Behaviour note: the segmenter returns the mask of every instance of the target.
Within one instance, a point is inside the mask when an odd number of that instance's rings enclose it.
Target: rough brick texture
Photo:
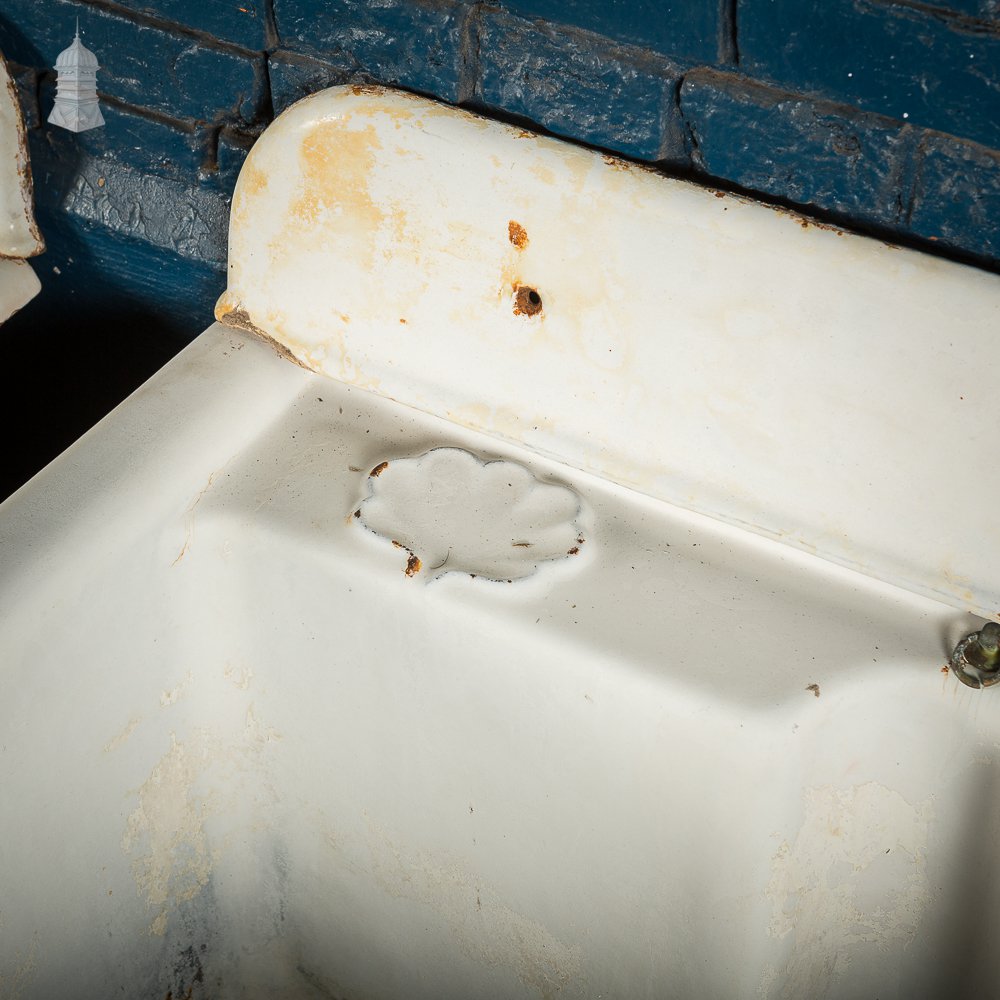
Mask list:
[[[79,15],[82,41],[97,53],[101,66],[98,81],[99,91],[122,101],[178,118],[212,121],[235,119],[250,122],[258,117],[265,97],[264,58],[239,55],[203,44],[199,40],[140,23],[96,7],[65,0],[4,0],[0,23],[0,51],[21,65],[44,69],[53,66],[58,53],[70,43],[75,19]]]
[[[664,116],[676,112],[670,95],[679,78],[679,71],[669,63],[638,52],[629,52],[582,34],[512,17],[501,11],[488,10],[479,27],[478,42],[481,72],[477,95],[486,106],[536,122],[555,134],[572,137],[640,159],[660,159]]]
[[[969,143],[957,143],[949,136],[929,135],[924,140],[913,209],[909,224],[913,232],[951,247],[968,251],[986,258],[1000,259],[1000,153]]]
[[[296,101],[316,91],[350,80],[356,71],[357,65],[353,59],[344,60],[339,65],[285,51],[279,51],[269,55],[268,64],[273,109],[276,115]]]
[[[816,101],[714,71],[697,71],[686,76],[681,93],[681,109],[692,131],[695,164],[710,175],[729,179],[742,187],[786,198],[801,205],[884,226],[896,226],[904,219],[906,195],[912,182],[912,164],[917,135],[911,127],[880,116],[851,114],[848,108]]]
[[[303,52],[378,80],[453,101],[459,100],[463,66],[461,47],[463,21],[469,12],[466,4],[441,0],[332,0],[320,3],[315,0],[279,0],[275,11],[278,36],[282,47]]]
[[[602,0],[506,0],[503,6],[527,18],[574,26],[619,42],[634,44],[682,61],[697,63],[714,63],[718,57],[720,45],[725,46],[727,41],[719,37],[727,28],[721,15],[725,5],[716,0],[633,0],[629,2]]]
[[[269,41],[267,0],[204,0],[195,4],[188,0],[114,0],[118,5],[147,18],[168,21],[250,50],[259,51],[264,50]]]
[[[992,146],[1000,145],[1000,30],[878,0],[825,0],[816,3],[799,0],[739,0],[740,70],[791,90],[818,96],[913,124],[946,132]]]

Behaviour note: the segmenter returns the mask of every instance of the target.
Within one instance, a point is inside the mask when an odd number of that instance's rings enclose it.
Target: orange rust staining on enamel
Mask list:
[[[574,546],[567,551],[567,555],[574,555],[578,554],[580,550],[578,546]]]
[[[515,287],[514,315],[524,315],[531,317],[541,313],[543,306],[542,299],[536,289],[525,285],[520,285]]]
[[[404,318],[399,318],[399,323],[405,325],[407,324],[407,320]]]
[[[845,231],[836,226],[806,217],[792,210],[777,206],[772,207],[776,213],[789,219],[799,224],[803,229],[807,229],[811,227],[836,233],[841,236],[845,235]]]
[[[268,185],[269,179],[267,173],[259,168],[251,160],[244,168],[239,177],[240,195],[256,195],[263,191]]]
[[[716,190],[714,193],[714,196],[719,199],[725,198],[726,196],[725,192]]]
[[[421,560],[415,554],[411,553],[408,558],[406,567],[404,571],[406,576],[411,577],[421,570]]]
[[[508,236],[510,243],[519,250],[525,249],[529,242],[528,235],[524,227],[514,220],[510,220],[508,224]]]
[[[389,465],[388,461],[383,461],[371,470],[368,477],[378,477]],[[399,544],[395,542],[392,544]]]
[[[298,153],[301,182],[289,208],[285,230],[274,245],[297,245],[305,249],[326,250],[330,240],[336,239],[351,247],[352,253],[364,267],[373,265],[377,237],[388,220],[383,207],[372,197],[369,185],[382,144],[374,124],[359,124],[349,117],[317,122],[302,136]]]
[[[367,84],[352,84],[349,88],[353,96],[379,96],[385,93],[385,88],[377,85]]]
[[[602,159],[605,164],[616,170],[628,173],[632,171],[633,165],[627,161],[617,158],[607,154],[602,154]]]
[[[296,356],[291,349],[261,329],[254,323],[246,309],[239,305],[235,306],[229,306],[224,297],[216,306],[215,315],[218,321],[229,327],[243,330],[252,334],[271,346],[279,356],[286,360],[290,361],[308,371],[314,370]]]

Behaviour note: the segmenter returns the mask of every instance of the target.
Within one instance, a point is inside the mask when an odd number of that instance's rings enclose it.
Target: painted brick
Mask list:
[[[268,56],[268,66],[273,110],[276,115],[300,99],[319,90],[347,81],[355,75],[358,66],[353,59],[338,66],[293,53],[280,51]]]
[[[464,3],[445,0],[380,0],[377,4],[364,0],[275,0],[275,19],[282,46],[316,56],[323,61],[380,82],[397,85],[453,101],[460,99],[463,64],[461,49],[462,29],[468,10]]]
[[[170,123],[145,116],[105,100],[100,105],[106,126],[75,134],[52,128],[53,140],[77,152],[82,150],[91,157],[113,159],[157,176],[178,179],[193,177],[208,157],[209,143],[207,131],[184,122]],[[53,106],[55,91],[54,79],[50,74],[41,86],[41,103],[47,113]]]
[[[216,171],[210,179],[211,185],[231,199],[241,169],[257,137],[224,130],[219,137],[217,149],[217,160]]]
[[[64,210],[83,219],[98,223],[127,237],[149,243],[171,251],[182,257],[222,266],[227,261],[228,203],[222,195],[142,172],[122,164],[118,160],[83,157],[77,166],[72,183],[63,201]]]
[[[956,14],[975,18],[987,22],[1000,23],[1000,0],[934,0],[928,6]]]
[[[696,167],[715,177],[732,181],[745,188],[867,222],[895,227],[903,218],[910,188],[916,130],[887,118],[854,112],[849,108],[808,99],[716,71],[704,70],[687,74],[681,89],[681,110],[692,132]]]
[[[1000,35],[959,29],[954,19],[943,19],[899,5],[863,0],[826,0],[822,3],[804,3],[799,0],[739,0],[741,70],[752,76],[760,76],[791,90],[800,90],[914,124],[951,133],[989,145],[1000,145]]]
[[[205,2],[193,2],[189,0],[115,0],[119,5],[144,15],[179,23],[193,30],[206,33],[218,39],[253,50],[263,50],[267,44],[267,6],[265,0],[209,0]]]
[[[632,0],[624,3],[605,0],[503,0],[503,6],[522,16],[569,25],[619,41],[649,48],[659,53],[685,62],[716,63],[720,48],[720,33],[724,28],[720,18],[720,0]]]
[[[98,75],[99,91],[132,105],[148,108],[178,118],[212,121],[231,120],[253,121],[260,114],[265,92],[263,56],[255,59],[204,46],[196,40],[134,22],[98,8],[66,0],[46,0],[44,17],[38,15],[38,0],[4,0],[4,14],[0,21],[0,50],[22,65],[43,69],[53,66],[56,56],[72,41],[72,26],[79,13],[82,39],[97,55],[102,67]],[[43,118],[50,109],[42,107]]]
[[[25,125],[28,129],[39,127],[41,121],[39,111],[39,100],[38,96],[39,84],[38,75],[35,69],[14,63],[8,63],[7,68],[18,92],[19,101]]]
[[[682,161],[685,155],[679,117],[673,120],[674,104],[671,96],[681,73],[670,63],[637,51],[631,58],[628,51],[574,31],[564,31],[514,17],[500,10],[485,10],[479,29],[480,79],[477,97],[488,107],[524,118],[558,135],[568,136],[640,159]]]
[[[947,245],[1000,261],[1000,153],[973,144],[957,143],[950,136],[928,135],[921,144],[921,156],[910,226],[915,233]]]

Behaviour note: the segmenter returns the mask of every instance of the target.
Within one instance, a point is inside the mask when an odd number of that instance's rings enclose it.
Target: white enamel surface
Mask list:
[[[992,618],[1000,616],[1000,534],[996,512],[1000,488],[994,379],[1000,311],[1000,278],[976,270],[807,224],[803,220],[408,96],[347,87],[314,95],[283,114],[257,143],[240,177],[233,203],[229,286],[216,311],[225,322],[257,329],[283,344],[307,367],[549,455],[670,502],[738,524],[903,587]],[[518,287],[536,289],[542,309],[533,316],[516,308]]]
[[[992,869],[999,830],[1000,722],[989,698],[940,671],[950,645],[976,622],[969,616],[707,517],[677,509],[476,432],[295,367],[253,337],[217,325],[0,509],[0,666],[0,909],[0,993],[24,999],[187,996],[442,1000],[541,998],[971,998],[993,995],[1000,955],[969,930],[990,927],[1000,901]],[[577,497],[582,550],[510,585],[451,572],[426,582],[401,572],[401,554],[352,515],[371,492],[371,469],[433,455],[440,447],[508,463]]]
[[[562,484],[542,482],[523,466],[507,461],[483,461],[465,450],[439,447],[423,455],[380,462],[368,476],[367,495],[354,514],[367,529],[409,553],[404,572],[429,580],[453,571],[506,583],[533,575],[543,565],[577,555],[585,543],[581,525],[582,513],[579,495]]]
[[[35,296],[40,289],[40,282],[28,263],[21,260],[0,259],[0,323],[2,323]]]
[[[31,186],[25,131],[15,88],[3,58],[0,54],[0,257],[21,258],[32,256],[43,251],[44,245],[33,221]]]

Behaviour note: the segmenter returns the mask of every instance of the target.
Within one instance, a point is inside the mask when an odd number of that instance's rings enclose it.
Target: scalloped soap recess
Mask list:
[[[542,564],[578,555],[585,540],[580,526],[581,498],[570,487],[541,482],[526,468],[510,460],[482,461],[464,449],[438,448],[418,457],[381,462],[368,476],[368,496],[356,511],[358,519],[368,529],[410,553],[404,570],[409,577],[421,575],[428,580],[453,572],[507,582],[533,575]]]

